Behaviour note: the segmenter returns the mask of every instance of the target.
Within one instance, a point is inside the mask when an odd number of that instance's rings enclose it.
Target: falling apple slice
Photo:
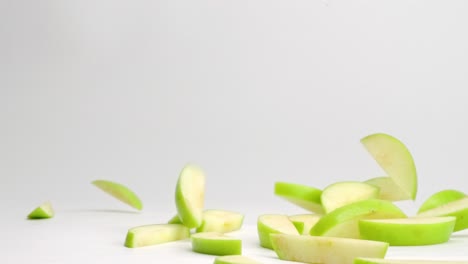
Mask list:
[[[456,217],[456,221],[454,231],[458,231],[463,230],[468,228],[468,196],[439,206],[434,208],[417,214],[417,217],[443,216],[452,216]]]
[[[379,188],[372,185],[360,182],[340,182],[334,183],[324,188],[321,197],[321,202],[324,209],[326,213],[329,213],[336,209],[348,204],[354,203],[355,202],[374,198],[378,198],[379,194]]]
[[[299,235],[298,231],[294,225],[289,219],[287,215],[265,214],[267,215],[262,215],[258,217],[257,224],[257,229],[261,247],[272,249],[271,241],[270,238],[270,234],[275,233],[279,233]]]
[[[54,215],[54,211],[52,206],[50,202],[45,202],[39,206],[29,213],[27,217],[29,219],[43,219],[52,218]]]
[[[364,239],[380,241],[389,243],[390,246],[413,246],[430,245],[443,243],[448,241],[453,231],[456,218],[454,217],[430,217],[424,218],[385,219],[372,219],[374,220],[364,219],[359,221],[359,230],[362,238]]]
[[[388,248],[388,243],[356,239],[329,237],[305,236],[300,236],[284,234],[271,234],[271,241],[275,252],[281,260],[295,261],[299,262],[321,264],[352,264],[355,258],[362,257],[383,258]]]
[[[157,224],[153,225],[148,225],[135,227],[128,230],[124,245],[130,248],[141,247],[159,244],[173,241],[185,239],[190,237],[190,230],[186,226],[179,224]]]
[[[91,183],[103,191],[132,207],[138,210],[142,210],[143,206],[141,201],[137,195],[131,190],[125,186],[121,184],[114,182],[106,180],[96,180]]]
[[[447,189],[448,190],[443,190],[436,193],[430,196],[420,207],[417,213],[421,213],[448,203],[451,202],[467,197],[467,195],[466,194],[462,192],[457,190]]]
[[[301,235],[309,235],[310,229],[320,220],[321,216],[322,215],[314,214],[301,214],[297,215],[292,215],[288,217],[289,219],[293,224]]]
[[[215,258],[214,264],[261,264],[261,263],[248,257],[247,257],[240,255],[228,255],[226,256],[220,256]]]
[[[195,165],[189,164],[183,168],[179,176],[176,186],[175,198],[178,216],[184,225],[190,228],[194,228],[199,227],[202,223],[202,216],[204,205],[205,181],[205,176],[202,170]]]
[[[384,176],[385,177],[378,177],[372,178],[363,182],[365,183],[373,185],[379,188],[380,189],[379,196],[378,198],[384,200],[395,201],[399,201],[411,199],[409,198],[405,191],[396,184],[392,178]]]
[[[377,133],[365,137],[361,139],[361,143],[378,163],[390,178],[392,178],[396,185],[400,187],[402,194],[404,194],[407,199],[415,199],[417,192],[417,175],[413,157],[405,145],[401,141],[390,135],[382,133]]]
[[[213,255],[240,255],[242,252],[242,242],[240,239],[228,236],[222,233],[214,232],[202,232],[191,235],[192,245],[192,249],[194,252]]]
[[[407,259],[397,259],[399,260],[393,259],[371,258],[356,258],[354,262],[354,264],[468,264],[468,260],[466,261],[459,261],[439,260],[429,260]]]
[[[230,211],[222,210],[205,210],[203,213],[203,217],[202,224],[196,230],[196,232],[216,232],[225,233],[235,231],[240,229],[243,223],[244,215],[239,213]]]
[[[312,212],[320,214],[325,213],[322,207],[320,198],[321,198],[322,191],[316,188],[304,185],[292,183],[282,182],[276,182],[274,188],[274,194],[302,208]]]

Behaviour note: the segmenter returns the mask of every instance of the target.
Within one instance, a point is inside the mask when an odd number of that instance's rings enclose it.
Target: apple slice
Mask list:
[[[247,257],[240,255],[229,255],[225,256],[220,256],[215,258],[214,263],[215,264],[261,264],[261,263],[257,261]]]
[[[185,239],[190,237],[190,230],[186,226],[179,224],[156,224],[154,225],[150,225],[140,226],[129,229],[126,237],[124,245],[130,248],[141,247],[159,244],[173,241]]]
[[[422,212],[430,210],[450,202],[458,200],[467,197],[467,195],[461,191],[449,189],[447,190],[443,190],[436,193],[430,196],[420,207],[418,211],[418,213],[422,213]]]
[[[368,199],[370,200],[359,201],[339,208],[330,213],[325,215],[314,225],[310,231],[310,235],[321,236],[344,237],[351,238],[360,238],[358,223],[359,219],[376,219],[399,218],[405,218],[406,216],[399,208],[389,201],[374,199]]]
[[[414,246],[440,244],[448,241],[453,231],[456,218],[454,217],[432,217],[424,218],[419,218],[385,219],[372,219],[374,220],[365,219],[359,221],[359,230],[362,238],[364,239],[380,241],[389,243],[390,246]]]
[[[417,174],[413,158],[406,146],[399,140],[392,136],[382,133],[375,133],[367,136],[361,139],[361,143],[378,163],[388,176],[392,178],[396,185],[400,187],[402,193],[409,199],[415,200],[417,192]]]
[[[28,214],[27,218],[30,219],[43,219],[52,218],[54,215],[54,211],[51,203],[49,202],[45,202],[43,203]]]
[[[202,214],[204,206],[205,180],[204,172],[197,166],[190,164],[183,168],[179,176],[176,186],[175,198],[178,215],[182,223],[189,228],[194,228],[199,227],[202,223]]]
[[[306,210],[320,214],[324,213],[321,203],[321,197],[322,191],[316,188],[304,185],[292,183],[282,182],[276,182],[274,188],[274,193],[278,196]]]
[[[380,189],[379,196],[378,198],[383,200],[396,201],[398,201],[407,200],[411,198],[396,184],[392,178],[385,176],[383,177],[377,177],[364,181],[364,183],[370,184],[375,186],[379,188]]]
[[[183,224],[178,215],[179,214],[176,214],[166,223],[171,224]]]
[[[301,214],[297,215],[293,215],[289,216],[289,219],[293,224],[301,235],[309,235],[310,229],[318,222],[321,217],[321,215],[315,214]]]
[[[353,182],[350,181],[346,182],[338,182],[330,185],[323,189],[321,197],[321,202],[324,209],[326,213],[329,213],[336,209],[348,204],[354,203],[355,202],[374,198],[378,198],[379,194],[379,188],[372,185],[360,182]]]
[[[460,261],[440,260],[428,260],[406,259],[391,259],[371,258],[356,258],[354,262],[354,264],[468,264],[468,261]]]
[[[439,206],[435,208],[422,212],[417,214],[417,217],[441,216],[452,216],[456,217],[456,221],[454,231],[459,231],[468,228],[468,196]]]
[[[305,236],[299,236],[284,234],[271,234],[271,242],[276,253],[281,260],[295,261],[300,262],[322,264],[352,264],[355,258],[360,257],[364,257],[383,258],[388,248],[388,243],[382,242],[356,239],[329,237]]]
[[[242,242],[240,239],[228,236],[222,233],[214,232],[202,232],[191,235],[192,243],[192,249],[194,252],[213,255],[240,255],[242,252]]]
[[[268,214],[258,216],[257,224],[257,228],[260,244],[262,247],[272,249],[271,241],[270,238],[270,234],[275,233],[279,233],[299,235],[298,231],[294,225],[289,219],[288,216],[284,215]]]
[[[222,210],[205,210],[203,213],[203,218],[202,223],[196,230],[196,232],[216,232],[225,233],[235,231],[240,229],[243,223],[244,215],[239,213],[230,211]]]
[[[142,210],[143,206],[142,202],[136,194],[131,190],[127,187],[119,183],[114,182],[106,180],[96,180],[92,182],[92,184],[108,194],[130,206],[138,210]]]

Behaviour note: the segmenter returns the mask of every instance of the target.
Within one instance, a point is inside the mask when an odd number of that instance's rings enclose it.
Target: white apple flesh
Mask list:
[[[128,230],[124,245],[127,247],[132,248],[148,246],[169,242],[179,240],[185,239],[190,237],[190,230],[185,226],[181,224],[156,224],[154,225],[148,225],[135,227]]]
[[[321,216],[322,215],[314,214],[301,214],[297,215],[293,215],[289,216],[289,219],[293,224],[301,235],[309,235],[310,229],[320,220]]]
[[[372,185],[360,182],[338,182],[330,185],[323,189],[321,197],[321,202],[326,214],[329,213],[336,209],[348,204],[355,202],[374,198],[378,198],[379,194],[379,188]]]
[[[468,260],[466,261],[460,261],[440,260],[433,260],[411,259],[393,259],[371,258],[356,258],[354,262],[354,264],[468,264]]]
[[[448,203],[451,202],[467,197],[467,195],[461,191],[449,189],[447,190],[443,190],[436,193],[432,195],[428,198],[425,201],[420,207],[417,213],[421,213]]]
[[[216,232],[225,233],[235,231],[240,229],[243,223],[244,215],[239,213],[230,211],[222,210],[205,210],[203,213],[203,218],[202,223],[196,230],[196,232]]]
[[[280,233],[289,234],[300,235],[293,223],[289,220],[288,216],[284,215],[266,214],[267,215],[262,215],[258,217],[257,224],[257,230],[259,238],[260,245],[265,248],[272,249],[271,241],[270,238],[270,234],[275,233]]]
[[[261,263],[255,260],[245,256],[239,255],[229,255],[227,256],[220,256],[215,258],[214,264],[261,264]]]
[[[385,176],[381,177],[377,177],[364,181],[364,183],[370,184],[375,186],[379,188],[380,192],[379,193],[379,199],[393,201],[397,201],[410,200],[411,198],[401,187],[396,184],[392,178]]]
[[[456,221],[454,231],[460,231],[468,228],[468,197],[460,199],[441,205],[437,207],[417,214],[417,217],[444,216],[452,216],[456,217]]]

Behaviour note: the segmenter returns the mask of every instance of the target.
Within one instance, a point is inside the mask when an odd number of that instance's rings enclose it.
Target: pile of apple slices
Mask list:
[[[258,217],[257,226],[260,246],[274,250],[280,259],[310,263],[403,263],[384,259],[388,246],[403,246],[432,245],[446,242],[450,239],[452,232],[468,228],[468,196],[462,192],[454,190],[445,190],[435,194],[427,199],[420,208],[417,215],[409,217],[392,202],[403,200],[415,200],[417,192],[417,174],[412,155],[401,141],[387,134],[377,133],[365,137],[360,141],[388,176],[372,178],[364,182],[348,181],[333,183],[322,190],[314,187],[294,183],[282,182],[275,183],[274,194],[312,213],[299,216],[275,215],[262,215]],[[404,263],[413,263],[411,260]]]

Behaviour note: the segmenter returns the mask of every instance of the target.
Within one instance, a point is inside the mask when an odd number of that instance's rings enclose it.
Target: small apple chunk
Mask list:
[[[385,219],[364,219],[359,221],[359,230],[362,238],[364,239],[380,241],[389,243],[390,246],[413,246],[430,245],[444,243],[448,241],[453,231],[456,218],[454,217],[430,217],[424,218],[419,218]]]
[[[176,186],[175,198],[178,216],[184,225],[190,228],[194,228],[198,227],[202,224],[204,203],[205,185],[205,176],[203,171],[195,165],[189,164],[183,168],[179,176]]]
[[[220,256],[215,258],[214,263],[215,264],[261,264],[261,263],[248,257],[247,257],[240,255],[229,255],[225,256]]]
[[[240,239],[228,236],[222,233],[214,232],[202,232],[200,233],[192,234],[191,238],[192,242],[192,249],[194,252],[213,255],[240,255],[242,252],[242,242]]]
[[[324,188],[321,197],[321,202],[326,214],[329,213],[336,209],[348,204],[354,203],[355,202],[374,198],[378,198],[379,194],[379,188],[372,185],[360,182],[353,182],[350,181],[346,182],[340,182],[334,183]]]
[[[132,248],[141,247],[159,244],[173,241],[185,239],[190,237],[190,230],[185,226],[181,224],[156,224],[154,225],[148,225],[135,227],[128,230],[124,245],[127,247]]]
[[[222,210],[205,210],[203,213],[203,218],[202,223],[196,230],[196,232],[216,232],[225,233],[235,231],[240,229],[243,223],[244,215],[239,213],[230,211]]]
[[[407,200],[411,199],[402,188],[397,185],[392,178],[385,176],[381,177],[377,177],[373,178],[363,182],[365,183],[373,185],[379,188],[380,189],[379,196],[378,198],[383,200],[396,201],[400,201]]]
[[[92,184],[115,198],[132,207],[138,210],[142,210],[143,205],[139,197],[131,190],[127,187],[119,183],[114,182],[106,180],[94,180]]]
[[[51,203],[49,202],[45,202],[43,203],[28,214],[27,218],[30,219],[43,219],[52,218],[54,215],[54,211]]]
[[[183,224],[178,215],[178,214],[175,215],[166,223],[171,224]]]
[[[398,139],[390,135],[382,133],[375,133],[367,136],[361,139],[361,142],[367,150],[391,179],[392,178],[396,185],[400,187],[406,198],[414,200],[416,198],[417,190],[417,174],[413,158],[406,146]]]
[[[370,200],[359,201],[339,208],[326,215],[322,216],[320,220],[314,225],[310,231],[310,235],[319,236],[342,237],[349,238],[360,238],[358,223],[359,219],[376,219],[399,218],[405,218],[406,216],[399,208],[389,201],[374,199],[368,199]]]
[[[320,220],[321,216],[322,215],[314,214],[301,214],[297,215],[293,215],[289,216],[289,219],[293,224],[301,235],[309,235],[310,229]]]
[[[452,216],[456,217],[455,227],[453,232],[463,230],[468,228],[468,197],[465,197],[439,206],[417,214],[417,217],[443,216]]]
[[[354,262],[354,264],[468,264],[468,261],[460,261],[440,260],[432,260],[410,259],[392,259],[372,258],[356,258]]]
[[[300,184],[291,183],[285,182],[276,182],[274,188],[274,193],[278,196],[306,210],[316,213],[320,214],[325,213],[321,204],[321,197],[322,191],[316,188]]]
[[[272,249],[271,241],[270,238],[270,234],[275,233],[279,233],[299,235],[298,231],[294,225],[289,219],[286,215],[267,214],[265,215],[259,215],[257,222],[257,230],[259,238],[260,245],[265,248]]]
[[[436,193],[430,196],[420,207],[418,211],[418,213],[422,213],[422,212],[430,210],[445,204],[451,202],[467,197],[467,195],[466,194],[462,192],[457,190],[447,189],[448,190],[443,190]]]
[[[352,264],[355,258],[362,257],[383,258],[388,250],[388,243],[376,241],[372,241],[357,239],[329,237],[307,236],[299,236],[284,234],[271,234],[271,241],[275,252],[281,260],[295,261],[307,263],[326,264]]]

